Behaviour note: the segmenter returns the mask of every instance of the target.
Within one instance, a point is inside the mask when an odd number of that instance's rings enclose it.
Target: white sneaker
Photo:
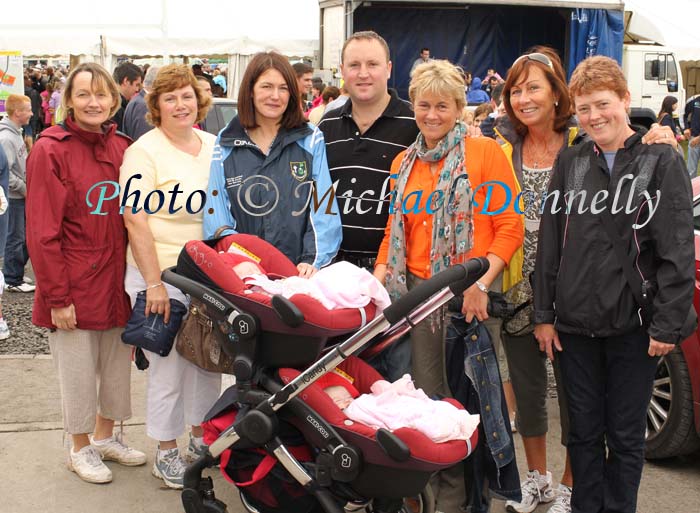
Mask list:
[[[560,483],[556,491],[556,497],[552,505],[548,510],[548,513],[571,513],[571,494],[572,492],[570,488]]]
[[[25,293],[34,292],[36,287],[33,285],[25,283],[21,283],[20,285],[7,285],[6,290],[13,292],[18,292]]]
[[[34,284],[34,280],[29,277],[25,275],[24,277],[23,275],[23,282],[27,284],[33,285]]]
[[[107,439],[98,441],[91,437],[91,443],[99,452],[103,460],[114,461],[125,466],[138,466],[146,463],[146,456],[144,453],[127,446],[119,436],[115,435]]]
[[[191,463],[198,459],[205,454],[208,448],[201,437],[195,438],[190,432],[189,437],[189,442],[188,447],[185,454],[185,460],[187,463]]]
[[[93,446],[89,445],[84,447],[79,451],[74,453],[71,448],[70,453],[69,470],[73,471],[83,480],[90,483],[108,483],[112,481],[112,472],[103,462],[99,453]]]
[[[555,493],[552,487],[552,477],[550,472],[548,471],[545,476],[540,475],[538,471],[533,471],[527,473],[527,479],[521,483],[522,501],[518,503],[514,501],[506,501],[506,508],[509,512],[518,513],[531,513],[541,503],[548,503],[555,499]]]
[[[158,449],[152,470],[153,476],[162,479],[169,488],[178,489],[183,489],[184,477],[186,468],[185,464],[180,456],[178,447],[173,449],[165,450]]]
[[[4,319],[0,319],[0,340],[5,340],[9,338],[10,336],[10,331],[6,321]]]

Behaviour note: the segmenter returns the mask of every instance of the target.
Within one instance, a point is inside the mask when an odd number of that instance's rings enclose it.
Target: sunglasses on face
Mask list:
[[[547,55],[540,53],[532,53],[530,54],[525,54],[519,57],[514,61],[513,65],[514,65],[521,60],[525,59],[533,61],[538,62],[547,66],[553,71],[553,64],[551,60]]]

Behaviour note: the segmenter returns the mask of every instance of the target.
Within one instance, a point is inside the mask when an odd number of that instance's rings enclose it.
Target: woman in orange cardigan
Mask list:
[[[478,282],[464,292],[463,312],[468,322],[475,316],[479,321],[487,320],[488,289],[498,280],[507,262],[522,243],[524,230],[521,217],[512,206],[517,190],[513,171],[504,153],[494,139],[467,137],[467,128],[459,119],[465,102],[463,81],[457,69],[447,61],[431,61],[416,68],[409,89],[420,134],[412,145],[394,159],[391,170],[395,179],[392,184],[392,210],[378,254],[374,274],[385,286],[394,300],[424,280],[452,265],[472,257],[485,256],[490,262],[490,269]],[[412,329],[410,336],[413,380],[428,394],[450,395],[445,369],[444,319],[441,312],[437,312]],[[457,511],[464,499],[463,486],[440,486],[435,490],[440,511]]]
[[[498,144],[490,138],[471,138],[466,135],[466,128],[458,119],[464,105],[463,85],[458,72],[448,61],[432,61],[416,68],[409,91],[420,133],[415,143],[395,158],[392,164],[393,211],[402,215],[390,214],[375,266],[375,276],[386,285],[393,298],[398,297],[422,281],[451,265],[473,257],[484,256],[490,261],[490,269],[481,279],[464,293],[463,312],[468,322],[474,317],[481,321],[488,319],[486,291],[501,274],[506,264],[523,241],[522,219],[512,206],[517,192],[513,171]],[[412,333],[412,370],[416,384],[429,394],[438,393],[449,394],[445,378],[442,318],[423,321]]]

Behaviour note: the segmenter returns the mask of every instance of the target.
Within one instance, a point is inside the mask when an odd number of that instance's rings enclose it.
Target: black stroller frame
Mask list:
[[[210,445],[206,454],[191,464],[185,474],[182,501],[186,513],[223,513],[227,511],[226,505],[215,497],[211,477],[202,478],[203,470],[218,464],[220,455],[229,448],[239,443],[249,447],[259,447],[275,457],[285,470],[316,499],[325,513],[343,513],[343,506],[337,501],[367,503],[374,498],[360,496],[345,484],[353,481],[362,470],[362,452],[344,441],[334,428],[297,396],[318,379],[352,355],[357,354],[377,338],[396,340],[455,296],[461,294],[488,270],[489,264],[485,258],[475,258],[441,272],[418,285],[346,340],[326,350],[325,354],[284,386],[253,364],[259,330],[257,319],[234,305],[229,299],[193,280],[178,274],[173,268],[163,271],[162,280],[203,302],[221,329],[216,330],[224,350],[234,358],[233,372],[237,382],[223,394],[250,408],[243,414]],[[283,418],[286,412],[296,415],[296,419],[304,419],[313,428],[307,431],[316,447],[325,448],[314,465],[304,465],[295,458],[277,435],[278,417]],[[403,441],[387,430],[379,429],[376,435],[377,442],[392,459],[398,462],[408,460],[411,451]],[[293,327],[303,323],[303,315],[294,304],[280,296],[274,296],[272,306],[285,323]],[[332,482],[343,491],[341,498],[327,488]],[[254,388],[253,384],[259,384],[264,390]]]

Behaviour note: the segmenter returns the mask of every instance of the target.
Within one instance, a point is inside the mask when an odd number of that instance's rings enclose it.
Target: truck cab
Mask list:
[[[663,100],[668,94],[677,97],[679,106],[685,105],[685,97],[680,70],[673,53],[669,48],[650,44],[624,44],[623,49],[623,61],[622,68],[627,79],[631,97],[631,103],[632,107],[630,117],[633,123],[649,127],[655,121]]]

